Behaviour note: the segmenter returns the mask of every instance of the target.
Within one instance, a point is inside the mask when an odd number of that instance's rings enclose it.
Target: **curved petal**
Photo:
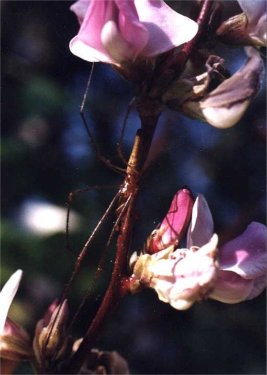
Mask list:
[[[134,51],[128,43],[123,38],[120,33],[115,22],[111,20],[107,21],[102,30],[101,35],[101,39],[102,43],[109,55],[113,60],[115,62],[120,63],[127,60],[134,59],[133,55]]]
[[[20,283],[20,281],[22,277],[22,270],[17,270],[15,273],[14,272],[3,287],[0,293],[0,304],[1,308],[0,317],[0,334],[4,333],[4,328],[8,312],[11,304],[14,298]]]
[[[70,42],[70,49],[72,53],[88,61],[101,61],[111,63],[120,63],[125,54],[128,59],[133,60],[138,56],[147,57],[151,57],[167,51],[192,39],[197,32],[198,28],[197,23],[175,12],[161,0],[112,0],[108,1],[100,0],[93,0],[89,3],[85,1],[80,0],[71,7],[76,14],[81,25],[78,35]],[[120,41],[115,57],[119,56],[119,61],[114,60],[110,55],[112,44],[112,34],[108,35],[105,31],[103,38],[102,32],[104,27],[108,21],[113,21],[116,25],[117,30],[115,44],[118,47],[118,40]],[[119,53],[122,45],[121,40],[124,40],[129,46],[127,52],[125,47],[121,56]],[[107,40],[108,50],[107,52],[105,43]]]
[[[133,61],[139,54],[141,54],[149,39],[149,34],[147,29],[141,22],[138,14],[133,0],[115,0],[117,6],[119,10],[119,19],[118,21],[119,25],[119,29],[122,36],[129,44],[131,51]]]
[[[149,40],[145,48],[142,52],[142,56],[150,57],[167,51],[191,40],[196,34],[198,30],[198,26],[197,23],[187,17],[181,15],[173,10],[162,0],[135,0],[136,9],[140,20],[149,32]]]
[[[196,199],[192,211],[192,217],[190,225],[187,234],[187,248],[190,248],[192,246],[196,246],[200,247],[209,242],[213,234],[214,230],[213,218],[211,213],[207,202],[203,195],[200,194]]]
[[[71,52],[76,56],[84,60],[92,62],[103,62],[112,64],[113,62],[112,58],[108,55],[106,51],[104,51],[100,52],[100,51],[87,45],[87,44],[80,40],[78,36],[75,36],[70,42],[69,47]]]
[[[78,35],[71,40],[70,45],[70,49],[73,54],[85,60],[93,62],[96,61],[101,61],[111,63],[112,61],[106,50],[103,45],[101,39],[101,32],[104,26],[107,21],[115,19],[118,15],[118,10],[114,1],[109,1],[99,0],[97,1],[91,1],[88,7],[84,18],[79,31]]]
[[[177,245],[181,239],[188,225],[191,215],[193,203],[193,197],[189,189],[180,189],[174,196],[169,209],[161,224],[159,229],[155,229],[149,237],[147,243],[147,252],[152,254],[160,251],[171,245]]]
[[[193,204],[193,200],[192,193],[187,189],[180,189],[175,195],[172,201],[169,209],[167,214],[163,220],[159,229],[163,231],[161,242],[164,247],[168,246],[177,242],[180,240],[189,222],[191,214]]]
[[[220,269],[234,272],[246,279],[253,279],[265,275],[267,268],[266,236],[266,226],[256,222],[252,222],[241,235],[228,242],[220,248],[219,255],[219,259]]]
[[[80,24],[83,22],[85,15],[90,3],[90,0],[77,0],[70,8],[70,10],[74,12],[77,17]]]
[[[232,304],[233,303],[237,303],[246,300],[252,291],[253,287],[254,280],[245,280],[240,276],[233,272],[229,271],[219,271],[219,274],[215,284],[215,288],[209,296],[209,298],[217,300],[221,302]]]
[[[262,43],[262,46],[266,46],[267,42],[267,15],[265,11],[265,15],[264,13],[257,22],[257,24],[253,27],[252,25],[250,32],[252,36],[257,36]]]

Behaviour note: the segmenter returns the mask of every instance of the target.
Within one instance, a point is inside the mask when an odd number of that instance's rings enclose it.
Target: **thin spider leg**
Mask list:
[[[123,174],[126,173],[124,169],[112,164],[110,160],[103,157],[99,149],[97,142],[96,142],[92,133],[88,125],[85,115],[85,105],[88,94],[89,89],[92,79],[93,72],[94,68],[94,63],[92,63],[92,68],[91,68],[85,91],[82,102],[80,108],[80,116],[85,129],[92,145],[94,149],[99,160],[109,167],[110,168],[115,171]]]
[[[117,185],[111,186],[113,185],[103,185],[99,186],[95,185],[96,186],[90,186],[83,189],[77,189],[69,193],[68,198],[66,204],[67,208],[66,221],[65,231],[66,237],[65,235],[66,241],[66,246],[67,250],[72,251],[71,247],[69,237],[70,239],[69,233],[70,221],[71,207],[75,196],[81,193],[82,193],[93,190],[108,189],[118,187]]]
[[[125,131],[128,120],[130,114],[134,104],[135,104],[136,99],[137,98],[133,97],[127,107],[127,110],[123,121],[122,128],[119,140],[117,143],[117,150],[118,154],[121,159],[127,166],[128,162],[126,158],[122,149],[122,145],[125,133]]]
[[[116,228],[123,216],[125,212],[129,205],[130,200],[132,196],[130,195],[124,204],[122,209],[114,225],[111,233],[105,247],[103,251],[95,272],[93,280],[92,285],[90,285],[86,292],[86,293],[81,302],[68,328],[69,331],[73,326],[77,320],[78,317],[84,306],[90,297],[93,289],[95,288],[96,284],[96,282],[100,274],[103,270],[103,266],[106,259],[108,249],[112,238],[116,230]]]
[[[59,303],[60,308],[59,308],[54,320],[54,324],[52,324],[51,328],[46,340],[45,347],[47,346],[51,337],[52,332],[54,328],[54,325],[57,319],[59,314],[60,314],[63,302],[66,298],[69,290],[73,283],[75,278],[79,272],[82,262],[87,254],[90,245],[95,236],[95,235],[110,213],[121,194],[121,190],[119,190],[114,197],[108,207],[104,214],[102,216],[95,228],[84,245],[76,260],[74,267],[74,269],[69,280],[65,286]]]
[[[118,225],[126,210],[128,206],[131,196],[131,194],[126,201],[123,205],[123,206],[115,222],[112,230],[107,243],[107,246],[109,246],[112,239],[117,229]],[[121,207],[122,206],[118,207],[121,208]]]

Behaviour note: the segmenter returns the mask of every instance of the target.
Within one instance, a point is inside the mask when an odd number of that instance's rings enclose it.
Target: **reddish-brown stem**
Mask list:
[[[126,261],[131,239],[134,220],[133,219],[136,200],[138,194],[139,182],[142,168],[148,155],[158,118],[160,113],[158,108],[155,114],[155,108],[150,108],[152,114],[144,113],[145,106],[139,107],[142,129],[138,132],[137,141],[133,149],[134,158],[131,155],[127,170],[127,176],[125,181],[121,188],[122,200],[128,207],[122,220],[120,228],[120,233],[117,242],[117,249],[110,283],[95,317],[89,327],[78,349],[74,355],[67,369],[63,369],[68,373],[77,373],[81,367],[90,350],[94,344],[103,325],[107,317],[109,317],[123,295],[121,286],[126,275]]]
[[[176,67],[180,72],[181,68],[183,70],[184,66],[202,35],[204,29],[210,16],[210,12],[213,4],[213,0],[204,0],[197,21],[199,27],[196,35],[192,40],[185,44],[183,48],[182,49],[182,55],[178,54],[177,57],[176,61],[172,63],[174,67]]]

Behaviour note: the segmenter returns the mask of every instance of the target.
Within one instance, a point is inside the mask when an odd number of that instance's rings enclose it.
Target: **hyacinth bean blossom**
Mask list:
[[[179,310],[187,309],[195,302],[208,297],[225,303],[235,303],[254,298],[260,294],[266,287],[267,256],[266,249],[266,228],[263,224],[252,222],[241,235],[218,248],[218,237],[213,232],[213,220],[207,202],[203,196],[199,195],[194,203],[191,220],[187,235],[187,248],[177,249],[172,245],[151,255],[144,254],[137,258],[133,268],[133,278],[139,280],[141,285],[153,288],[157,293],[160,300],[168,303],[173,307]],[[172,228],[164,233],[168,233],[171,240]],[[173,210],[169,211],[166,215],[175,215]],[[181,210],[177,210],[177,215],[180,215]],[[166,218],[162,221],[166,223]]]
[[[198,28],[197,23],[190,19],[174,11],[163,0],[113,0],[109,1],[99,0],[79,0],[71,6],[71,10],[75,13],[81,25],[77,36],[72,39],[70,43],[70,49],[73,54],[87,61],[93,62],[98,61],[119,65],[123,62],[128,61],[134,61],[137,57],[144,58],[149,58],[165,52],[191,40],[196,35]]]

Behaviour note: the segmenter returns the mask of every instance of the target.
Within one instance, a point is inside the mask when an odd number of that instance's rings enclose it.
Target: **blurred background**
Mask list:
[[[92,65],[71,55],[67,45],[78,30],[77,20],[69,10],[72,1],[2,1],[2,223],[1,227],[2,245],[1,284],[19,267],[24,271],[23,280],[10,312],[12,318],[33,334],[36,321],[42,317],[50,303],[59,296],[69,276],[78,253],[108,205],[123,180],[123,176],[110,170],[97,159],[79,116],[79,109]],[[203,193],[207,199],[214,217],[215,227],[222,243],[241,233],[251,221],[265,222],[265,93],[262,89],[243,119],[233,128],[221,131],[168,110],[161,116],[147,170],[143,179],[137,211],[137,218],[132,246],[133,251],[141,248],[148,235],[163,218],[176,191],[185,185],[190,187],[194,194]],[[127,297],[107,323],[96,346],[102,350],[117,350],[127,359],[132,374],[262,374],[266,372],[265,342],[265,294],[249,302],[229,306],[212,300],[196,304],[188,311],[180,312],[159,301],[153,291],[147,290],[138,295]],[[131,85],[125,81],[109,66],[99,63],[95,67],[86,105],[86,116],[102,154],[117,164],[116,148],[127,106],[134,94]],[[110,248],[102,275],[94,287],[94,271],[110,232],[113,222],[107,221],[96,237],[80,276],[72,289],[70,307],[72,314],[90,284],[92,296],[74,331],[78,337],[96,310],[109,279],[114,248]],[[214,53],[220,53],[232,73],[246,61],[243,49],[233,49],[220,45]],[[75,196],[72,206],[69,241],[71,249],[66,245],[65,227],[67,199],[69,192],[89,186],[96,188]],[[128,156],[139,122],[138,118],[133,110],[129,119],[122,148]],[[191,1],[169,3],[184,14],[188,14]],[[226,2],[225,16],[241,11],[235,1]],[[17,374],[32,373],[28,365],[24,364],[17,370]]]

